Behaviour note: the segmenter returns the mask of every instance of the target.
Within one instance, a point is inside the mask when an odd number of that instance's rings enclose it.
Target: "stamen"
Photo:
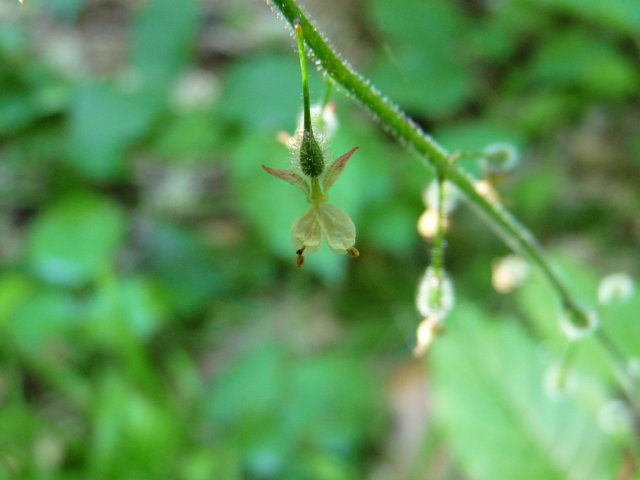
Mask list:
[[[347,248],[347,252],[351,257],[355,258],[359,257],[359,251],[354,247],[352,247],[348,249]]]

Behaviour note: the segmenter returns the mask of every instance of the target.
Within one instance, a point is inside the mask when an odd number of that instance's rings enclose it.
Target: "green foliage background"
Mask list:
[[[285,27],[263,2],[223,0],[142,1],[26,0],[24,5],[6,0],[0,11],[0,478],[49,479],[358,479],[362,478],[497,479],[633,479],[633,461],[628,447],[636,434],[610,361],[591,339],[573,351],[568,392],[550,390],[548,376],[568,347],[557,326],[558,306],[553,293],[535,274],[515,293],[506,297],[491,290],[491,262],[508,250],[467,208],[458,209],[451,220],[446,263],[459,298],[445,330],[417,370],[410,357],[418,315],[413,308],[416,283],[428,262],[428,246],[415,232],[422,192],[433,176],[342,92],[335,93],[340,126],[328,153],[333,157],[359,145],[331,199],[356,221],[361,258],[353,260],[324,252],[309,257],[303,269],[297,271],[288,238],[291,222],[307,207],[300,193],[264,174],[259,164],[285,169],[290,156],[275,134],[294,129],[301,102],[297,59]],[[579,296],[594,305],[598,278],[612,271],[640,272],[640,136],[639,3],[622,0],[514,0],[510,1],[364,0],[357,2],[306,2],[321,27],[351,62],[450,150],[477,150],[494,141],[511,141],[523,151],[522,165],[498,187],[504,201],[544,243]],[[628,360],[640,357],[640,294],[603,312],[603,325]],[[321,74],[312,75],[312,97],[320,100],[324,87]],[[418,435],[407,439],[402,417],[419,426]],[[482,173],[476,163],[464,164],[474,176]],[[405,394],[417,400],[407,406],[400,399]]]

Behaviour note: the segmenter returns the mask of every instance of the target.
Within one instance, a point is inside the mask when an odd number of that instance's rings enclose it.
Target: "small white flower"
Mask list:
[[[599,326],[599,317],[595,311],[580,311],[578,310],[565,308],[560,314],[559,321],[560,328],[570,341],[577,341],[587,336],[595,331]]]
[[[439,182],[435,179],[422,191],[422,199],[424,204],[427,209],[437,210],[439,195]],[[457,205],[458,201],[460,195],[454,185],[449,182],[444,182],[444,202],[442,208],[445,214],[448,215],[454,210]]]
[[[501,142],[488,145],[483,151],[484,168],[490,173],[503,173],[513,168],[519,161],[519,156],[518,152],[514,146],[508,143]]]
[[[618,302],[622,302],[630,298],[633,294],[635,286],[632,278],[627,273],[613,273],[603,278],[598,287],[598,300],[601,305],[608,305]]]
[[[421,321],[416,330],[416,345],[413,351],[413,356],[420,357],[424,355],[435,338],[440,332],[442,328],[441,324],[443,319],[434,316],[425,318]]]
[[[426,270],[420,282],[416,299],[416,309],[425,317],[429,317],[442,320],[446,317],[449,311],[453,308],[455,300],[453,284],[443,270],[438,276],[431,265]]]
[[[497,292],[506,294],[513,291],[523,284],[529,275],[529,264],[522,258],[516,255],[510,255],[494,260],[492,264],[492,285]]]
[[[327,204],[314,205],[294,222],[291,231],[291,244],[300,258],[303,253],[308,254],[314,253],[320,250],[322,238],[325,238],[332,251],[339,254],[347,253],[354,257],[358,257],[358,251],[354,248],[356,235],[355,226],[349,216],[337,207]]]
[[[300,267],[304,262],[304,254],[311,254],[320,250],[323,237],[335,253],[342,254],[348,254],[353,257],[359,256],[359,252],[355,247],[356,232],[354,223],[347,214],[340,209],[326,203],[329,199],[328,192],[340,176],[346,164],[358,147],[357,146],[334,161],[332,165],[324,170],[320,178],[316,177],[309,177],[292,171],[272,169],[263,165],[263,169],[273,176],[287,182],[300,189],[306,194],[307,200],[312,206],[293,222],[291,233],[291,243],[297,254],[296,264]]]

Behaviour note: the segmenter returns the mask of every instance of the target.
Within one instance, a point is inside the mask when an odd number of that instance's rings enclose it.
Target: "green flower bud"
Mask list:
[[[597,313],[594,311],[584,311],[573,308],[565,307],[561,313],[559,319],[560,327],[569,340],[575,341],[583,338],[596,330],[599,325],[599,319]]]
[[[324,163],[323,152],[321,147],[315,138],[311,130],[304,130],[303,135],[302,142],[300,146],[300,155],[299,153],[300,166],[302,173],[310,177],[319,177],[322,173],[324,169]]]
[[[484,164],[488,172],[493,173],[503,173],[515,167],[519,160],[519,156],[517,151],[513,145],[506,143],[495,143],[488,146],[483,150]]]

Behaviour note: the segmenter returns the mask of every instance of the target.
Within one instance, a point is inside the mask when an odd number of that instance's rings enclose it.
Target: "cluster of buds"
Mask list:
[[[417,342],[413,352],[417,356],[423,356],[434,338],[442,329],[442,323],[453,306],[454,302],[454,293],[452,284],[443,268],[444,253],[445,245],[444,236],[447,225],[447,216],[455,206],[456,200],[455,191],[442,178],[438,178],[424,191],[423,198],[426,209],[418,222],[418,231],[426,240],[433,240],[434,244],[432,249],[431,264],[426,270],[420,282],[416,299],[416,308],[423,317],[416,331]]]
[[[440,176],[423,191],[425,210],[418,220],[417,230],[426,241],[433,242],[431,264],[426,270],[419,285],[416,303],[417,309],[423,317],[416,330],[417,343],[413,355],[420,356],[424,354],[435,337],[442,329],[443,321],[453,306],[454,300],[453,286],[443,267],[445,246],[444,235],[449,226],[449,216],[457,205],[458,194],[454,187]],[[475,183],[476,190],[492,202],[499,201],[492,184],[517,163],[518,157],[516,150],[509,144],[492,144],[479,153],[456,154],[451,157],[451,161],[456,161],[462,158],[480,158],[486,178]]]
[[[444,271],[440,271],[439,274],[430,266],[426,270],[420,282],[416,299],[416,308],[424,318],[419,324],[416,332],[417,342],[413,352],[415,356],[422,356],[427,350],[434,338],[442,329],[442,324],[448,313],[454,305],[454,292],[452,283]]]

